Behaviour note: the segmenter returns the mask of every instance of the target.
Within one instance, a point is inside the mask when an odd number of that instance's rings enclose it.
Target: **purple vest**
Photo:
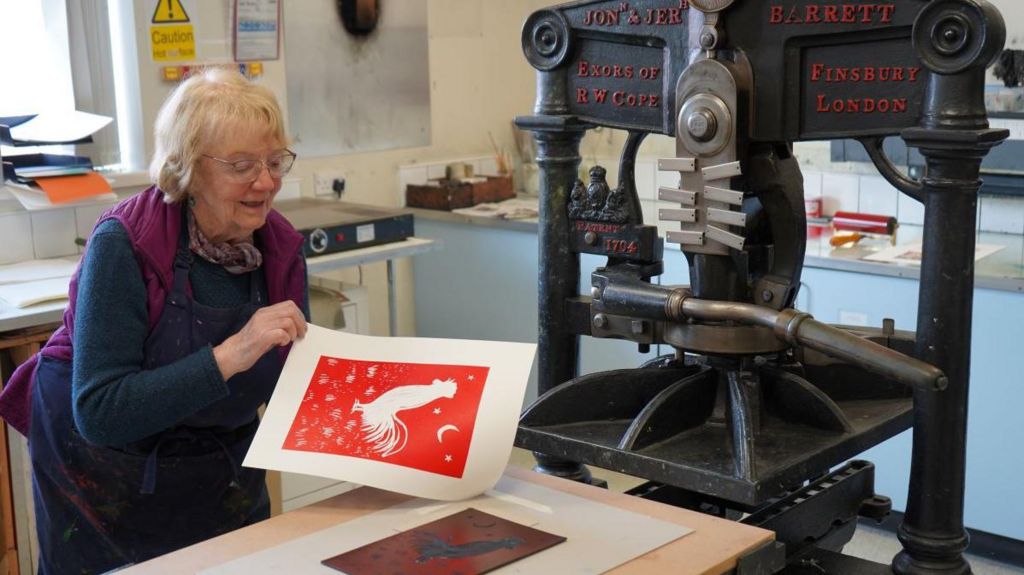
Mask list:
[[[97,223],[110,219],[117,219],[127,232],[142,273],[147,292],[147,304],[150,330],[154,327],[160,318],[166,296],[173,283],[173,264],[181,226],[181,204],[166,204],[161,191],[154,186],[120,203],[102,216]],[[263,256],[263,267],[270,305],[290,299],[301,309],[305,300],[306,272],[305,263],[299,252],[304,238],[277,211],[271,211],[264,226],[254,233]],[[22,434],[27,434],[31,415],[31,392],[39,354],[71,362],[73,346],[72,337],[80,267],[72,277],[69,288],[69,302],[63,317],[63,325],[56,330],[39,353],[18,367],[0,393],[0,417]],[[283,362],[291,346],[278,349]]]

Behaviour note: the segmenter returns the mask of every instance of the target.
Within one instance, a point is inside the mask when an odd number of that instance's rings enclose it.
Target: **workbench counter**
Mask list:
[[[918,266],[885,263],[861,259],[889,246],[888,242],[868,238],[855,246],[834,248],[829,244],[831,233],[827,229],[818,237],[809,237],[805,259],[806,267],[911,279],[919,278]],[[1014,292],[1024,292],[1024,236],[1014,234],[982,233],[977,236],[977,244],[1000,245],[1002,249],[976,262],[975,287]],[[537,233],[538,220],[534,218],[513,220],[425,209],[411,209],[418,221],[430,220],[434,221],[486,227],[503,230]],[[901,225],[897,234],[898,243],[902,244],[919,240],[923,232],[922,226]],[[655,213],[656,207],[644,201],[645,222],[657,222]],[[667,229],[676,229],[672,223],[658,222],[661,237]],[[675,245],[666,243],[665,252],[678,251]],[[520,196],[520,200],[531,199],[537,201],[536,196]]]
[[[739,558],[771,543],[775,536],[772,532],[676,507],[583,484],[510,467],[505,473],[510,477],[584,498],[596,504],[610,505],[691,528],[693,532],[609,571],[614,574],[678,573],[688,575],[712,575],[725,573],[735,568]],[[118,572],[124,575],[142,575],[199,573],[255,552],[326,529],[378,510],[401,503],[409,498],[398,494],[364,487],[221,536]]]

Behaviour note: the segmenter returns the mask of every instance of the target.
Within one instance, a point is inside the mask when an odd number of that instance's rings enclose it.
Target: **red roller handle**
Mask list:
[[[891,235],[895,233],[898,223],[895,217],[882,215],[850,212],[844,212],[840,211],[835,213],[832,219],[832,225],[835,230],[852,231],[868,233]]]

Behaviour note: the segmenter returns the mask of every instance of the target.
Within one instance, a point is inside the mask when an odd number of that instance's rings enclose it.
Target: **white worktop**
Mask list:
[[[374,262],[411,256],[439,249],[441,244],[433,240],[412,237],[403,241],[357,249],[321,256],[307,258],[307,270],[311,274]],[[4,332],[61,321],[68,301],[64,299],[18,308],[0,300],[0,332]]]
[[[820,237],[808,239],[804,265],[808,267],[914,279],[919,278],[919,269],[915,266],[893,264],[864,260],[863,257],[888,246],[886,242],[875,240],[865,240],[853,247],[834,248],[829,245],[830,233],[827,229]],[[978,261],[975,268],[975,286],[981,288],[1018,292],[1024,292],[1024,235],[980,232],[977,237],[977,244],[996,244],[1004,246],[1001,250]],[[420,219],[535,233],[539,227],[537,218],[512,220],[474,216],[437,210],[421,209],[410,209]],[[918,225],[901,225],[897,234],[897,242],[901,244],[921,239],[923,228]],[[676,248],[672,245],[666,245],[666,251]],[[664,228],[667,224],[661,223],[659,227]],[[532,196],[520,196],[521,200]]]

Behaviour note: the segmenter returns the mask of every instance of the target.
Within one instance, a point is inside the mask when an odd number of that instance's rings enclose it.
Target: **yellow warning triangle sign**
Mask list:
[[[175,23],[188,23],[190,20],[180,0],[159,0],[156,8],[152,17],[152,23],[156,24]]]

